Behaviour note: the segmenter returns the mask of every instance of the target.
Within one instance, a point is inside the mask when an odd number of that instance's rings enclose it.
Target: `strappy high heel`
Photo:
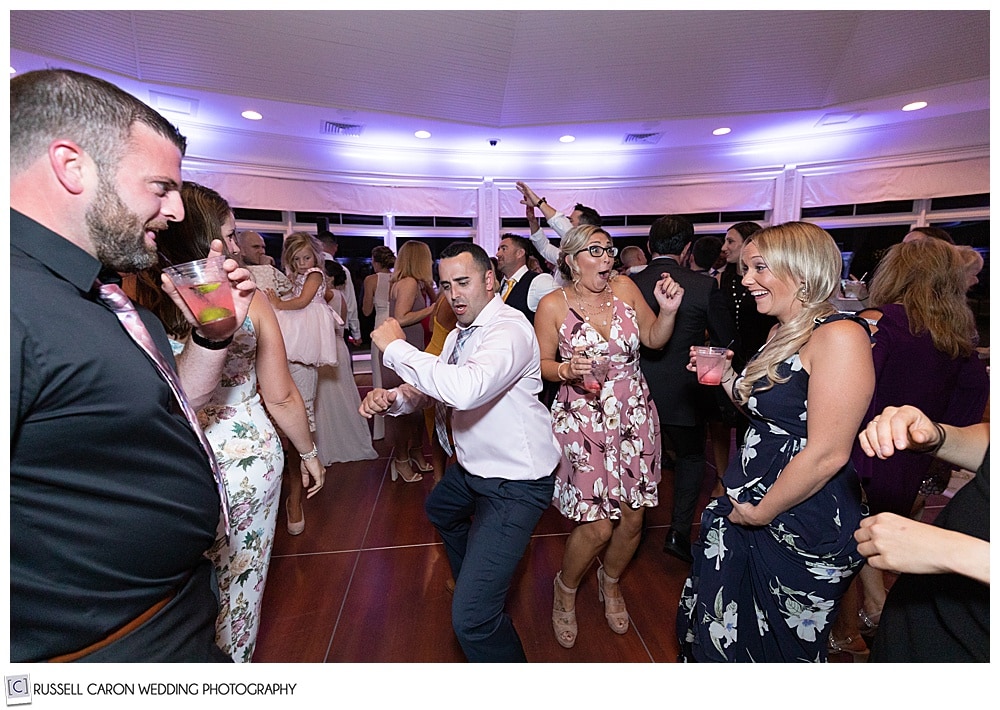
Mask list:
[[[612,597],[605,592],[605,585],[609,583],[614,584],[619,582],[618,578],[610,578],[604,572],[603,564],[597,570],[599,600],[604,603],[606,619],[611,630],[618,634],[625,634],[629,627],[629,619],[628,614],[623,596]]]
[[[870,652],[869,648],[861,637],[848,636],[843,639],[836,639],[831,635],[828,640],[827,647],[828,654],[850,653],[853,662],[867,662]]]
[[[415,447],[408,450],[409,462],[414,470],[421,472],[429,472],[433,470],[433,465],[424,461],[421,447]],[[417,450],[420,454],[419,458],[413,456],[412,452]]]
[[[862,606],[858,611],[858,616],[860,628],[860,632],[862,636],[873,636],[877,630],[881,616],[881,612],[870,616]]]
[[[557,642],[564,648],[573,648],[578,634],[578,627],[575,609],[575,602],[576,588],[568,588],[562,583],[560,570],[554,578],[554,596],[552,616],[552,622]],[[557,590],[566,595],[572,595],[574,599],[574,609],[559,608],[566,606],[559,602]]]
[[[391,481],[395,482],[399,478],[408,483],[417,482],[422,480],[422,475],[419,473],[411,471],[412,476],[408,479],[404,472],[396,466],[409,465],[408,460],[398,461],[393,459],[390,464]]]

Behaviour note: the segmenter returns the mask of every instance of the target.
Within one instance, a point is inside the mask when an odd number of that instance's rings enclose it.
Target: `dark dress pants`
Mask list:
[[[442,480],[432,489],[425,506],[428,517],[442,538],[456,584],[452,606],[453,629],[469,662],[525,662],[526,658],[518,635],[504,607],[513,575],[528,545],[535,526],[552,499],[554,476],[550,475],[538,480],[524,481],[476,477],[457,464],[447,467]]]
[[[693,426],[684,426],[662,425],[663,447],[672,447],[676,457],[673,492],[673,509],[671,525],[672,529],[689,539],[695,510],[705,473],[705,455],[706,439],[704,422]]]

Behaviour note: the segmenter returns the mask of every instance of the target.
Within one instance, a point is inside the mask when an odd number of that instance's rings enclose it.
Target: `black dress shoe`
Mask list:
[[[688,563],[693,563],[693,558],[691,551],[691,545],[689,539],[675,530],[671,529],[667,536],[663,547],[663,551]]]

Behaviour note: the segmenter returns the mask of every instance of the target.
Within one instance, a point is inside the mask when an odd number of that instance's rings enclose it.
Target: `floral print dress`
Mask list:
[[[692,571],[682,591],[677,623],[682,659],[703,662],[823,662],[827,658],[826,645],[839,601],[864,559],[858,552],[853,535],[863,517],[860,485],[853,464],[847,463],[821,490],[760,528],[733,524],[725,517],[732,511],[731,497],[739,502],[759,503],[793,457],[807,445],[806,413],[809,376],[796,353],[779,365],[778,374],[791,379],[762,392],[755,389],[746,405],[751,425],[746,434],[741,456],[730,463],[723,479],[727,494],[711,501],[704,510]]]
[[[608,376],[597,394],[587,392],[579,381],[562,383],[551,409],[553,430],[563,452],[555,483],[553,503],[566,518],[578,522],[620,518],[622,503],[634,509],[657,506],[660,471],[661,443],[658,417],[645,380],[639,368],[639,333],[634,310],[615,296],[613,300],[612,324],[608,341],[571,307],[560,328],[559,348],[562,361],[569,361],[575,348],[583,347],[587,357],[608,356],[610,364]]]
[[[259,625],[259,616],[274,536],[276,515],[280,496],[283,453],[278,435],[258,395],[255,365],[257,341],[253,324],[248,316],[229,347],[220,384],[208,405],[199,412],[199,419],[223,471],[230,503],[230,535],[227,539],[221,524],[215,542],[208,555],[215,563],[220,593],[220,609],[216,626],[217,644],[237,662],[249,662],[252,658]]]

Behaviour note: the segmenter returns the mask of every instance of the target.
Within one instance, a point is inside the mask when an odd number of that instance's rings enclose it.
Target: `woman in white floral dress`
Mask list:
[[[644,509],[658,504],[657,488],[660,477],[660,432],[657,414],[638,363],[638,345],[661,348],[669,339],[684,290],[667,275],[657,285],[655,294],[661,310],[655,316],[636,285],[626,277],[617,277],[612,269],[617,251],[606,231],[586,224],[569,231],[561,240],[561,268],[574,285],[551,292],[540,301],[534,323],[539,343],[543,378],[562,383],[552,407],[553,429],[564,455],[556,476],[553,502],[564,516],[578,523],[567,541],[560,571],[554,581],[553,626],[558,643],[567,648],[574,646],[578,630],[575,611],[576,590],[595,557],[603,552],[604,559],[598,570],[599,597],[605,602],[605,617],[614,633],[625,634],[630,623],[618,581],[640,542]],[[584,378],[598,357],[608,358],[608,374],[589,386]]]
[[[216,625],[216,642],[236,662],[251,662],[259,624],[259,615],[274,536],[283,464],[282,447],[269,413],[299,451],[306,454],[301,471],[304,484],[312,495],[323,486],[324,475],[309,428],[304,403],[289,374],[281,330],[264,293],[255,293],[247,317],[228,347],[222,378],[210,401],[197,413],[224,475],[230,508],[230,535],[220,524],[215,543],[207,555],[215,562],[220,594],[220,609]],[[227,202],[213,190],[185,181],[181,190],[186,216],[158,236],[157,245],[162,255],[174,264],[205,257],[212,239],[222,239],[232,255],[239,252],[234,239],[235,221]],[[160,280],[157,273],[145,273],[138,283],[138,300],[151,307],[164,322],[180,350],[187,337],[179,311],[153,286]]]
[[[825,231],[809,223],[788,223],[764,229],[748,239],[742,249],[743,281],[760,312],[778,317],[768,341],[739,376],[728,363],[721,385],[751,419],[740,458],[731,462],[723,478],[726,493],[711,501],[704,511],[692,570],[683,590],[676,622],[684,660],[736,662],[826,661],[828,636],[840,599],[863,560],[852,537],[862,516],[861,489],[849,456],[875,386],[870,337],[864,320],[838,313],[827,300],[839,286],[842,260],[835,242]]]

